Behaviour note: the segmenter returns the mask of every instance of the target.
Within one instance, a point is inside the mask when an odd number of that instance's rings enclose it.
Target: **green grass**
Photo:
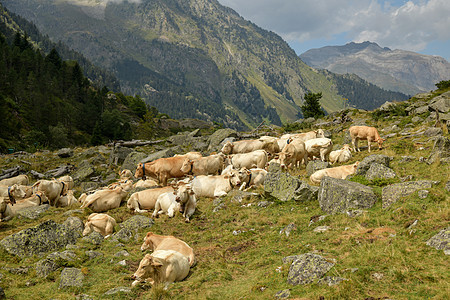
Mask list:
[[[80,249],[74,250],[78,258],[66,265],[80,268],[85,275],[83,288],[58,290],[60,269],[45,279],[37,277],[33,268],[26,274],[13,274],[2,267],[32,266],[42,257],[19,258],[0,250],[0,272],[3,276],[0,284],[9,299],[73,299],[75,295],[84,294],[107,299],[271,299],[279,290],[290,289],[291,297],[297,299],[363,299],[371,298],[410,299],[448,299],[450,295],[448,258],[444,253],[426,245],[426,241],[449,224],[450,216],[449,201],[450,193],[445,190],[445,184],[450,178],[449,166],[437,163],[430,165],[419,161],[419,157],[428,157],[433,145],[429,137],[415,137],[414,141],[399,136],[386,140],[384,150],[374,149],[371,154],[382,154],[394,157],[390,165],[399,177],[411,175],[417,180],[435,180],[441,182],[431,188],[427,198],[421,200],[417,193],[401,199],[386,210],[382,210],[380,198],[373,208],[354,218],[344,215],[331,215],[309,226],[311,217],[324,214],[316,201],[308,202],[296,201],[282,202],[265,195],[261,189],[255,191],[260,194],[238,204],[225,197],[225,208],[213,213],[214,205],[211,199],[202,198],[198,200],[198,208],[190,223],[184,223],[179,214],[172,218],[160,215],[151,229],[154,233],[177,236],[194,248],[198,261],[184,281],[172,284],[166,292],[161,286],[143,285],[132,289],[131,293],[107,297],[103,295],[109,289],[120,286],[131,286],[131,277],[144,254],[139,249],[146,231],[141,231],[124,246],[131,256],[115,258],[114,254],[123,249],[106,239],[99,247],[80,241]],[[325,275],[343,277],[349,280],[332,287],[315,284],[292,286],[287,283],[289,264],[282,264],[283,257],[311,252],[336,260],[335,266]],[[50,153],[37,153],[34,157],[18,158],[3,155],[0,160],[3,169],[21,164],[28,171],[32,169],[42,172],[65,163],[79,164],[84,158],[77,155],[84,150],[77,148],[72,159],[61,159]],[[51,209],[38,220],[24,220],[16,218],[8,222],[0,223],[0,239],[20,230],[34,226],[48,219],[61,223],[68,217],[62,213],[79,207],[75,205],[69,208]],[[399,179],[367,181],[364,177],[356,176],[351,180],[372,186],[379,198],[383,186],[401,181]],[[373,120],[365,113],[355,112],[352,118],[367,118],[369,124],[382,129],[390,124],[388,119]],[[108,212],[119,224],[133,215],[123,206]],[[85,250],[95,250],[103,253],[103,256],[90,261],[85,254]],[[304,166],[297,170],[290,170],[291,174],[308,181]],[[342,144],[346,132],[339,131],[332,136],[334,144]],[[349,164],[368,156],[367,149],[354,154]],[[292,223],[297,227],[288,237],[279,231]],[[314,227],[328,225],[331,229],[322,233],[314,233]],[[73,215],[86,220],[91,210]],[[258,207],[258,203],[264,200],[273,201],[268,207]],[[401,161],[403,155],[414,156],[413,161]],[[127,267],[116,265],[121,259],[126,259]],[[380,281],[374,277],[375,272],[384,275]],[[425,150],[416,150],[415,143],[419,143]],[[19,160],[28,160],[32,165],[23,165]],[[424,124],[417,124],[413,130],[418,131]],[[417,219],[416,227],[408,228]],[[153,149],[143,147],[148,153]],[[77,197],[81,191],[77,185]]]

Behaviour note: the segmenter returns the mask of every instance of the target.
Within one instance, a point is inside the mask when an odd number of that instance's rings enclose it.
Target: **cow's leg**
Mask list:
[[[228,195],[226,194],[228,193],[222,190],[220,191],[215,191],[214,193],[214,197],[220,197]]]
[[[109,236],[114,231],[114,227],[111,222],[108,221],[106,226],[105,227],[105,234],[107,234],[107,236],[105,236],[105,238]]]
[[[368,152],[371,152],[371,139],[369,138],[367,138],[368,146]]]
[[[152,215],[152,217],[155,217],[153,218],[157,217],[159,212],[161,208],[160,202],[158,201],[156,201],[154,211]]]

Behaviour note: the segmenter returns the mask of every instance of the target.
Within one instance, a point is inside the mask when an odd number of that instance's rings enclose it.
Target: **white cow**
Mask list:
[[[240,190],[247,190],[253,187],[257,187],[265,185],[264,184],[265,178],[268,172],[264,169],[258,168],[253,168],[249,170],[247,170],[248,177],[247,181],[246,181],[241,185]],[[244,188],[248,187],[247,188],[247,189]]]
[[[11,186],[15,184],[22,185],[28,185],[29,183],[29,179],[27,175],[23,174],[24,175],[20,175],[13,177],[1,180],[0,181],[0,186]]]
[[[265,168],[268,161],[268,153],[264,150],[257,150],[252,152],[246,153],[236,154],[232,155],[230,160],[233,167],[237,169],[244,168],[250,169],[251,168]]]
[[[69,190],[66,194],[62,196],[56,201],[55,206],[56,207],[66,207],[78,202],[77,198],[74,196],[73,191],[74,190]]]
[[[46,196],[49,199],[50,205],[54,206],[55,204],[59,199],[62,195],[66,194],[69,189],[69,184],[67,184],[63,181],[53,180],[38,180],[33,186],[33,190],[35,194],[38,191],[42,191]]]
[[[129,198],[127,202],[127,207],[131,210],[133,210],[139,213],[145,213],[155,208],[156,201],[160,195],[169,192],[173,193],[174,189],[170,186],[165,187],[150,189],[145,190],[133,193]]]
[[[312,139],[305,141],[305,146],[308,158],[313,159],[314,156],[319,157],[323,161],[327,161],[330,153],[332,151],[333,145],[331,139],[325,138],[314,138],[316,139]]]
[[[351,147],[347,144],[344,144],[342,148],[338,150],[332,151],[330,152],[329,159],[331,164],[337,163],[341,163],[349,161],[352,157],[351,151]]]
[[[165,289],[167,289],[168,285],[176,281],[181,281],[186,278],[189,273],[190,268],[188,258],[177,251],[171,250],[157,250],[151,254],[146,254],[139,264],[139,267],[132,277],[134,281],[131,286],[135,286],[142,281],[146,281],[152,284],[161,283],[165,284]]]
[[[83,236],[85,236],[89,234],[93,231],[94,231],[98,232],[105,237],[108,236],[113,233],[114,229],[116,225],[116,220],[112,217],[106,214],[102,213],[94,213],[90,214],[85,224],[85,227],[83,232]]]
[[[176,200],[180,205],[180,209],[179,209],[185,219],[185,222],[190,222],[190,218],[194,213],[196,209],[196,197],[194,192],[192,189],[191,185],[185,184],[179,184],[178,190],[177,191]]]
[[[323,178],[324,177],[326,176],[339,179],[346,179],[346,177],[355,173],[358,165],[360,161],[358,161],[351,165],[347,165],[331,168],[322,169],[315,172],[310,176],[310,180],[312,183],[319,184]]]
[[[180,205],[179,204],[176,200],[176,196],[175,192],[167,192],[158,196],[157,200],[156,200],[154,212],[153,211],[152,217],[156,217],[160,214],[166,213],[169,217],[173,217],[176,211],[180,209]]]
[[[95,212],[104,212],[116,208],[120,207],[121,202],[125,199],[128,193],[131,188],[133,183],[131,180],[121,185],[117,185],[114,189],[106,189],[98,190],[94,193],[89,195],[83,194],[80,196],[79,201],[82,203],[81,208],[89,207]]]
[[[248,173],[236,170],[231,170],[229,175],[224,175],[206,176],[202,175],[194,178],[192,182],[192,189],[197,197],[220,197],[225,195],[235,186],[239,186],[243,181],[247,179]]]

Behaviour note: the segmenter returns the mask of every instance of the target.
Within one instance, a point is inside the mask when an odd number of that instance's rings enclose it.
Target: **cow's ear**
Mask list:
[[[290,153],[288,153],[287,152],[286,157],[292,157],[292,154]]]
[[[191,190],[189,192],[190,195],[195,195],[195,192]]]
[[[224,176],[225,179],[229,179],[231,177],[227,175]]]
[[[152,260],[151,263],[152,266],[155,267],[161,267],[162,265],[162,263],[158,261]]]

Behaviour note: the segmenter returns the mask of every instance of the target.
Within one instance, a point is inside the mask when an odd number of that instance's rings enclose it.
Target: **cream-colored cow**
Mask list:
[[[93,231],[99,232],[99,233],[105,237],[110,235],[114,232],[114,228],[116,225],[116,220],[112,217],[107,214],[101,213],[92,213],[88,218],[85,224],[85,227],[83,232],[83,236],[85,236],[89,234]]]
[[[324,177],[326,176],[339,179],[346,179],[346,177],[350,175],[355,174],[359,161],[357,161],[357,162],[351,165],[347,165],[331,168],[322,169],[317,171],[310,176],[310,180],[312,183],[319,184],[323,178]]]

